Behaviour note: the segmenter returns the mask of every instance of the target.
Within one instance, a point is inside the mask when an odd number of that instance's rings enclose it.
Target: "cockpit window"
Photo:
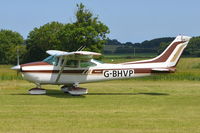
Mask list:
[[[45,59],[43,61],[55,66],[57,66],[58,62],[58,58],[54,56],[50,56]]]
[[[96,64],[92,62],[89,60],[90,61],[82,60],[67,60],[64,66],[66,67],[75,68],[86,68],[94,66],[96,66]],[[63,58],[60,65],[62,65],[64,61],[64,60]]]

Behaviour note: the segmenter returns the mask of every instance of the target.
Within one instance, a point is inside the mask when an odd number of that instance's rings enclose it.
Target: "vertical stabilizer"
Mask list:
[[[172,48],[172,46],[174,47],[172,51],[169,53],[171,53],[167,60],[166,61],[168,67],[172,67],[176,66],[179,60],[181,55],[182,55],[183,51],[186,47],[189,42],[189,41],[191,38],[192,37],[184,36],[177,36],[173,42],[172,42],[170,46],[169,44],[169,48],[171,46]]]
[[[147,64],[152,63],[157,64],[157,63],[161,64],[165,64],[165,67],[172,67],[176,66],[178,62],[183,51],[187,45],[189,41],[191,38],[192,37],[184,36],[177,36],[173,42],[158,56],[152,59],[147,60],[137,61],[121,63],[122,64],[126,65],[135,64]]]

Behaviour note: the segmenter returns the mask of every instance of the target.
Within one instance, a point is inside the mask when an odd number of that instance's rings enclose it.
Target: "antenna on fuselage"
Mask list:
[[[17,47],[17,66],[21,65],[20,64],[19,55],[19,49]]]
[[[82,46],[76,51],[81,51],[87,46]]]

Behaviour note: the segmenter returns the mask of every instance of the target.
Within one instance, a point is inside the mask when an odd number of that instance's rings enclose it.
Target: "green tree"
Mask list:
[[[196,57],[200,57],[200,37],[195,37],[191,38],[191,39],[188,44],[188,45],[185,50],[184,49],[183,55]],[[160,53],[166,49],[166,47],[171,43],[163,42],[162,43],[161,42],[158,50],[158,53]]]
[[[85,7],[82,3],[77,5],[77,10],[75,14],[76,20],[74,23],[63,24],[58,22],[54,22],[48,23],[38,28],[36,28],[30,32],[26,42],[27,45],[24,45],[24,41],[22,36],[18,33],[10,30],[0,30],[0,64],[16,64],[16,51],[19,50],[20,58],[23,58],[22,62],[35,61],[40,60],[46,57],[47,55],[45,51],[48,50],[53,49],[69,51],[74,51],[82,46],[86,46],[85,50],[97,52],[102,52],[103,45],[108,40],[106,36],[109,32],[109,28],[104,24],[100,21],[99,21],[97,16],[94,16],[92,12],[85,8]],[[174,38],[159,38],[148,41],[145,41],[140,44],[134,44],[134,47],[139,48],[152,48],[150,49],[156,48],[160,54],[169,44]],[[184,52],[185,55],[200,56],[200,37],[193,37],[190,41],[187,48]],[[112,40],[107,42],[115,45],[115,41]],[[127,53],[127,50],[123,51]],[[130,43],[126,43],[128,44],[133,45]]]
[[[12,30],[0,30],[0,58],[1,56],[0,60],[0,64],[16,64],[17,56],[16,58],[17,48],[19,51],[20,57],[22,57],[24,55],[25,51],[25,47],[23,38],[19,33],[11,31]]]
[[[160,54],[170,45],[170,42],[161,42],[157,50],[157,53]]]
[[[46,50],[55,49],[61,49],[61,43],[59,39],[58,34],[63,28],[64,25],[58,22],[50,22],[52,23],[48,23],[38,28],[34,28],[34,30],[30,32],[26,41],[27,46],[27,50],[26,59],[25,57],[26,62],[31,61],[37,61],[42,59],[46,57],[47,56],[46,51]]]
[[[200,37],[195,37],[191,38],[191,39],[185,51],[186,55],[197,56],[195,57],[200,57]]]
[[[109,32],[109,28],[100,21],[99,22],[98,17],[94,17],[94,15],[87,9],[85,9],[85,6],[81,3],[82,4],[77,4],[77,8],[78,8],[75,15],[76,16],[76,20],[74,23],[70,24],[66,24],[63,29],[60,33],[59,36],[62,44],[63,50],[70,51],[74,51],[78,49],[78,48],[82,46],[86,46],[85,50],[97,52],[102,52],[103,44],[105,44],[105,43],[107,39],[106,34],[110,33]]]
[[[101,52],[103,45],[106,41],[106,36],[109,32],[109,31],[108,27],[98,20],[98,17],[93,17],[93,14],[88,10],[84,8],[86,7],[82,4],[78,4],[77,7],[78,8],[75,15],[77,20],[73,23],[63,24],[56,22],[54,22],[48,23],[38,28],[36,28],[32,31],[30,32],[28,37],[26,41],[27,47],[27,53],[25,57],[26,62],[40,60],[46,57],[47,55],[45,51],[48,50],[52,49],[70,51],[74,51],[78,49],[78,48],[82,46],[86,46],[85,50],[99,52]]]

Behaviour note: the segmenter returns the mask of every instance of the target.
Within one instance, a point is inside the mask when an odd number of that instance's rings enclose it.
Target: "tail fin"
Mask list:
[[[183,51],[187,45],[189,41],[191,38],[192,37],[184,36],[177,36],[173,42],[165,49],[163,53],[156,57],[152,59],[148,60],[138,61],[122,63],[122,64],[126,65],[130,64],[134,64],[149,63],[166,63],[167,68],[168,67],[172,67],[176,66],[178,62]]]
[[[186,47],[189,42],[189,41],[191,38],[192,37],[184,36],[177,36],[175,39],[167,48],[161,55],[161,56],[166,63],[168,67],[172,67],[176,66],[179,60],[181,55],[182,55],[183,51]]]

